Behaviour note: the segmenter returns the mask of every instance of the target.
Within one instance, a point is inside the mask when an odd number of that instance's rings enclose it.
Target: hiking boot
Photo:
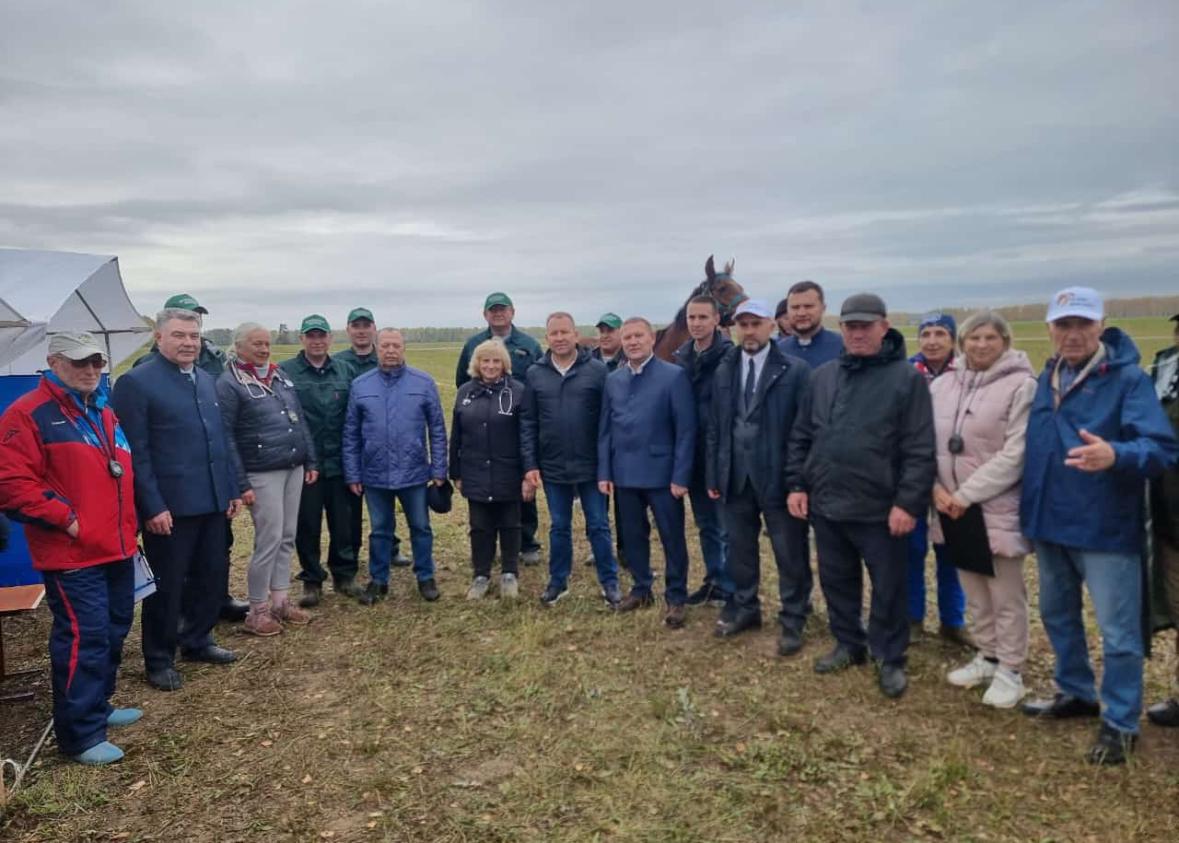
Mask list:
[[[418,582],[418,588],[420,596],[428,602],[433,602],[439,600],[440,593],[433,578],[429,578]]]
[[[297,626],[309,625],[314,617],[308,612],[296,606],[288,600],[272,610],[274,617],[281,622]]]
[[[856,665],[863,665],[866,661],[866,655],[864,651],[853,652],[843,644],[837,644],[828,654],[818,659],[814,665],[815,672],[821,674],[835,673]]]
[[[361,605],[372,606],[377,602],[382,601],[387,597],[389,589],[388,585],[370,581],[366,586],[363,592],[358,595],[357,600]]]
[[[1134,750],[1137,740],[1137,735],[1120,731],[1102,721],[1095,743],[1088,752],[1086,757],[1089,763],[1104,766],[1112,766],[1124,764],[1129,756]]]
[[[648,594],[638,594],[631,592],[620,601],[616,608],[617,612],[624,613],[634,611],[641,608],[647,608],[654,605],[654,599],[652,595]]]
[[[490,583],[489,577],[483,576],[478,576],[473,579],[466,596],[467,600],[479,600],[485,597],[489,589]]]
[[[1007,709],[1014,708],[1026,694],[1026,690],[1020,675],[1001,666],[995,673],[991,683],[982,700],[984,704],[1001,709]]]
[[[972,661],[963,666],[949,672],[946,677],[949,683],[958,687],[967,688],[972,688],[989,681],[995,676],[997,669],[997,663],[986,658],[981,654],[977,654]]]
[[[318,583],[305,582],[303,586],[303,594],[299,602],[299,606],[303,608],[313,608],[320,604],[322,597],[322,585]]]
[[[337,579],[333,581],[333,588],[334,592],[343,596],[353,598],[359,597],[362,592],[362,590],[354,578],[350,577]]]
[[[938,636],[946,641],[965,648],[973,648],[973,642],[965,627],[954,627],[943,624],[939,627]]]
[[[686,606],[682,604],[668,606],[664,619],[664,624],[670,628],[675,629],[679,629],[683,628],[686,618]]]
[[[500,580],[500,595],[501,599],[517,599],[519,595],[519,587],[517,575],[513,573],[502,573]]]
[[[269,637],[279,635],[282,631],[282,625],[276,620],[267,606],[262,606],[256,609],[252,607],[243,624],[243,632],[260,637]]]
[[[558,585],[550,583],[545,589],[540,597],[540,602],[546,606],[553,606],[565,596],[567,595],[568,591],[567,585]]]

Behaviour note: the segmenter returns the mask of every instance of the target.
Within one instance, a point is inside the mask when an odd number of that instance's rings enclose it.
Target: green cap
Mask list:
[[[487,296],[483,308],[485,311],[495,306],[502,306],[513,307],[513,302],[507,294],[500,292],[495,292]]]
[[[357,307],[350,311],[347,318],[348,324],[361,319],[365,319],[371,322],[376,323],[372,313],[369,309],[362,307]]]
[[[330,335],[331,331],[328,321],[321,315],[315,313],[304,318],[301,324],[300,333],[305,334],[313,330],[321,331]]]
[[[164,309],[179,309],[193,311],[202,314],[208,314],[207,309],[201,306],[194,297],[186,293],[181,293],[171,297],[164,303]]]
[[[609,312],[602,315],[596,324],[596,328],[604,325],[618,331],[622,326],[623,320],[617,315]]]

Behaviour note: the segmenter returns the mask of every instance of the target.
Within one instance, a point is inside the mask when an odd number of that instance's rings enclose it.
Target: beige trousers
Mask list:
[[[995,577],[959,570],[959,577],[967,599],[967,608],[971,618],[971,630],[975,643],[984,657],[997,659],[1002,666],[1018,673],[1027,657],[1028,645],[1028,598],[1023,573],[1024,557],[1008,557],[994,556]]]

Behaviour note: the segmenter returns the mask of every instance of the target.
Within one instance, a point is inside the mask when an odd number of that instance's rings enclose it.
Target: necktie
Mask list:
[[[750,409],[753,402],[756,383],[756,373],[754,360],[750,358],[748,368],[748,373],[745,380],[744,391],[744,401],[746,410]]]

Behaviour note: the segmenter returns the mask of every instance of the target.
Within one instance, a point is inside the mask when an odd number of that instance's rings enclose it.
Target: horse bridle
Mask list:
[[[706,294],[713,301],[723,324],[727,321],[731,323],[732,315],[741,302],[749,298],[744,292],[738,293],[731,302],[725,303],[720,301],[713,292],[712,288],[717,282],[734,280],[728,273],[715,275],[712,279],[706,279],[700,283],[690,298]]]

